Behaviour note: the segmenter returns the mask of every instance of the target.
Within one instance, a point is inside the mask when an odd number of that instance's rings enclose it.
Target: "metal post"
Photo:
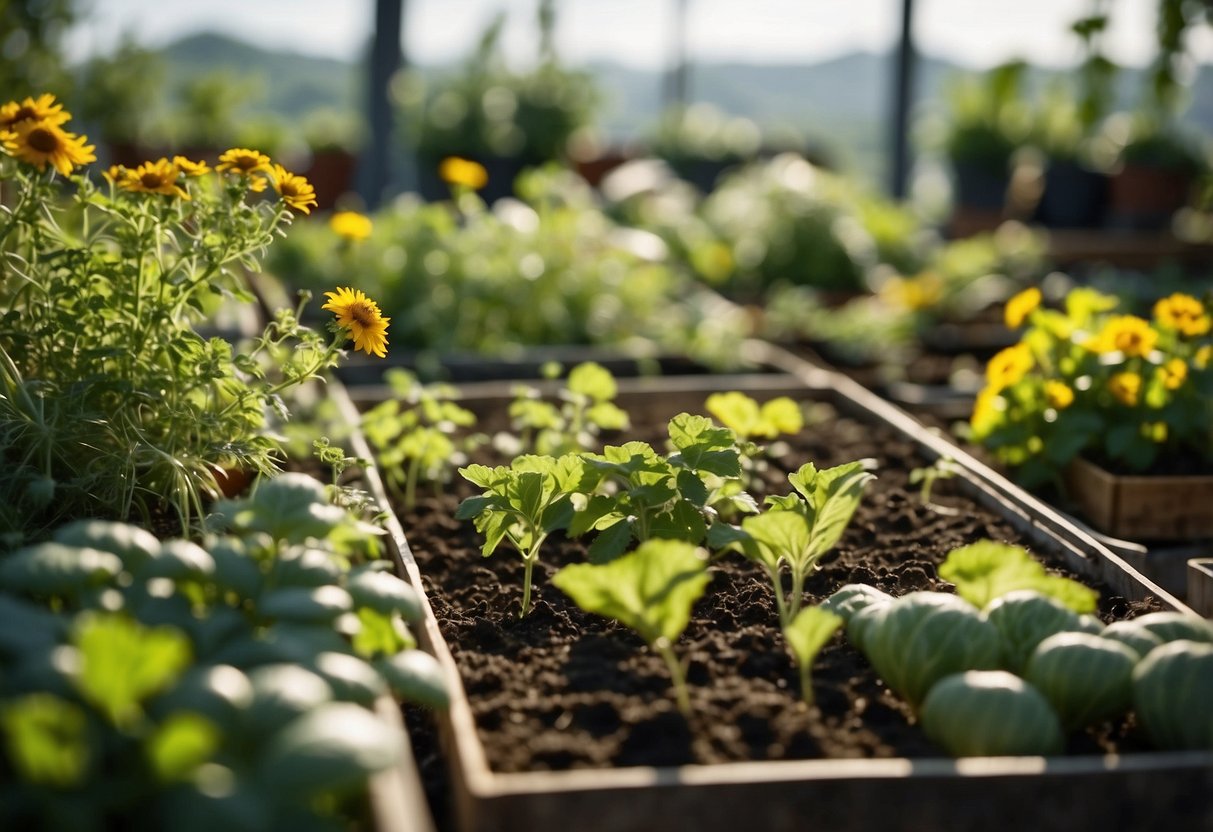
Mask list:
[[[405,0],[376,0],[374,28],[368,64],[368,141],[360,160],[358,175],[358,189],[367,209],[374,209],[381,204],[392,181],[391,158],[394,145],[393,110],[389,93],[389,85],[393,75],[404,66],[404,58],[401,44],[402,26]]]
[[[891,122],[890,145],[891,164],[890,175],[890,192],[895,199],[904,199],[907,194],[910,163],[909,138],[909,118],[913,95],[913,73],[915,61],[912,32],[913,0],[902,0],[902,15],[900,36],[894,59],[893,96],[893,110]]]

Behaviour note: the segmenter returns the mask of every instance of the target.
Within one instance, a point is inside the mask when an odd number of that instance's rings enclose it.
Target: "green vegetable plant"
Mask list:
[[[1132,680],[1134,709],[1154,744],[1165,749],[1213,749],[1213,644],[1180,639],[1156,648],[1134,668]]]
[[[697,545],[704,542],[720,506],[756,510],[753,499],[740,489],[740,454],[732,431],[717,426],[707,417],[681,413],[668,422],[668,432],[673,451],[662,455],[645,442],[633,441],[620,446],[606,446],[601,454],[583,454],[584,475],[575,498],[577,510],[569,526],[569,534],[577,538],[592,531],[598,532],[589,549],[591,561],[606,562],[626,551],[633,541],[643,542],[652,538],[675,538]]]
[[[629,427],[629,415],[614,403],[618,385],[609,370],[595,362],[584,362],[573,367],[558,394],[559,406],[543,399],[538,389],[524,385],[517,388],[509,409],[512,428],[518,432],[522,451],[555,456],[582,450],[589,451],[599,447],[598,437],[605,431],[623,430]]]
[[[979,608],[985,608],[1002,595],[1018,590],[1030,589],[1052,598],[1080,615],[1095,611],[1098,596],[1097,592],[1072,579],[1048,574],[1043,566],[1025,548],[989,540],[983,540],[952,550],[938,569],[940,577],[956,585],[957,594]]]
[[[482,554],[489,557],[504,540],[521,556],[524,565],[523,590],[520,615],[525,617],[531,606],[532,574],[543,544],[554,531],[567,527],[574,515],[572,495],[578,492],[583,476],[583,461],[578,455],[568,454],[560,457],[525,455],[515,458],[509,466],[490,467],[475,464],[459,469],[461,476],[484,491],[481,495],[464,499],[456,513],[457,520],[473,520],[478,531],[485,535]]]
[[[467,459],[467,455],[484,441],[484,436],[470,432],[476,425],[476,415],[456,403],[457,390],[446,384],[421,384],[413,374],[399,368],[393,368],[384,373],[394,395],[362,414],[361,426],[385,473],[385,483],[401,500],[405,510],[410,511],[416,506],[418,483],[429,482],[437,492],[450,481],[457,467]]]
[[[796,616],[782,631],[799,669],[802,698],[806,705],[813,706],[814,697],[811,680],[811,669],[817,655],[843,623],[842,617],[821,607],[805,607]]]
[[[1041,642],[1058,633],[1083,630],[1096,635],[1103,626],[1091,616],[1080,616],[1057,600],[1033,590],[1016,590],[995,598],[984,610],[985,618],[997,628],[1003,639],[1006,668],[1022,676],[1030,657]]]
[[[781,627],[786,629],[799,613],[802,604],[804,581],[816,566],[818,560],[838,543],[858,506],[868,483],[876,477],[867,470],[870,462],[862,460],[820,470],[810,462],[787,476],[796,493],[767,497],[768,511],[742,519],[739,529],[731,527],[719,529],[713,536],[714,540],[738,550],[748,559],[760,565],[766,572],[772,584]],[[785,596],[782,573],[785,564],[790,574],[790,585]]]
[[[633,551],[606,564],[575,564],[564,567],[552,577],[552,582],[584,610],[613,619],[636,631],[667,665],[673,684],[679,709],[687,717],[692,711],[683,666],[672,647],[689,623],[692,605],[700,598],[712,577],[707,570],[706,552],[685,541],[669,540],[651,540],[643,543]]]
[[[1132,675],[1140,657],[1133,649],[1114,640],[1083,632],[1059,632],[1041,641],[1030,657],[1022,674],[1025,679],[1044,694],[1059,715],[1064,728],[1071,730],[1120,715],[1131,707],[1133,698]]]
[[[766,469],[764,457],[774,449],[757,444],[756,440],[774,440],[782,436],[798,434],[804,427],[804,417],[800,405],[789,397],[781,396],[760,403],[739,390],[710,394],[705,403],[705,410],[725,427],[732,430],[738,441],[743,469],[743,482],[747,483]]]
[[[920,717],[924,732],[954,757],[989,756],[1055,755],[1063,751],[1064,737],[1058,718],[1043,695],[1028,683],[1011,673],[999,670],[971,671],[947,676],[932,687],[921,708]]]
[[[944,507],[935,505],[931,501],[931,496],[934,486],[938,481],[951,479],[961,470],[953,459],[945,456],[937,459],[931,465],[912,469],[909,473],[908,480],[910,485],[920,485],[920,498],[924,506],[933,507],[937,512]]]

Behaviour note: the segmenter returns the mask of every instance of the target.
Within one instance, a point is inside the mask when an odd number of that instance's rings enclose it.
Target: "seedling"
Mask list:
[[[610,371],[593,361],[576,365],[570,372],[564,386],[558,393],[560,405],[543,400],[538,390],[528,386],[517,387],[509,410],[512,426],[519,434],[522,449],[545,455],[557,455],[583,450],[595,450],[598,446],[598,438],[603,431],[626,429],[629,425],[629,415],[613,403],[618,386]]]
[[[552,582],[565,593],[583,610],[613,619],[635,630],[664,661],[670,673],[680,711],[689,717],[691,709],[683,666],[672,647],[689,623],[692,605],[703,593],[710,579],[705,551],[683,541],[653,540],[644,543],[632,552],[604,565],[578,564],[566,566],[553,576]]]
[[[802,697],[806,705],[813,706],[814,698],[811,682],[811,668],[819,652],[843,623],[842,617],[820,607],[808,607],[801,610],[788,626],[784,628],[784,635],[790,649],[798,665]]]
[[[705,402],[705,409],[723,425],[735,434],[742,457],[743,468],[747,475],[752,475],[765,467],[764,457],[769,454],[776,455],[769,447],[758,444],[756,440],[773,440],[784,435],[795,435],[804,428],[804,417],[799,404],[789,397],[778,397],[761,404],[749,396],[738,391],[711,394]]]
[[[966,546],[953,549],[938,570],[940,577],[955,584],[959,595],[979,608],[985,608],[998,597],[1017,590],[1032,589],[1052,598],[1079,614],[1094,612],[1098,598],[1098,592],[1076,581],[1060,576],[1048,574],[1042,564],[1034,559],[1029,552],[1021,547],[989,540],[982,540]]]
[[[536,455],[522,455],[507,466],[488,467],[483,465],[473,465],[459,469],[459,473],[470,482],[485,490],[481,496],[467,498],[457,509],[456,518],[461,520],[474,519],[477,530],[486,536],[481,552],[486,557],[492,554],[504,539],[521,555],[524,566],[523,591],[520,616],[525,616],[530,608],[533,567],[538,560],[542,545],[552,532],[568,525],[573,516],[573,507],[570,496],[577,488],[582,476],[582,461],[577,455],[569,454],[558,458]]]

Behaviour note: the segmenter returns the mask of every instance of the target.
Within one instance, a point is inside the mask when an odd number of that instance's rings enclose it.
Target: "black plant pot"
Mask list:
[[[995,172],[987,166],[958,161],[953,163],[955,198],[956,207],[986,211],[1002,211],[1005,206],[1010,176],[1005,172]]]
[[[1034,220],[1047,227],[1056,228],[1092,228],[1101,226],[1104,218],[1108,189],[1108,177],[1104,174],[1090,169],[1072,160],[1052,160],[1045,171],[1043,192],[1035,211]]]

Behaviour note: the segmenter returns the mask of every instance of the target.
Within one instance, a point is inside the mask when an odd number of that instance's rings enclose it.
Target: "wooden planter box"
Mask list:
[[[1213,752],[1136,754],[1047,758],[904,759],[817,759],[701,765],[500,773],[490,769],[456,665],[427,601],[427,618],[417,638],[446,668],[453,704],[437,724],[448,761],[453,805],[459,832],[533,832],[574,829],[590,832],[691,829],[710,832],[750,828],[778,832],[817,828],[840,832],[955,829],[1036,830],[1207,829],[1213,822],[1213,797],[1208,788],[1213,766]],[[751,344],[752,359],[786,372],[763,376],[621,381],[618,402],[640,420],[644,406],[667,414],[700,405],[706,392],[739,388],[753,396],[789,394],[830,403],[841,412],[890,425],[930,460],[947,455],[963,469],[955,479],[961,493],[1000,514],[1040,552],[1051,552],[1080,574],[1100,580],[1130,600],[1153,596],[1166,608],[1188,610],[1181,602],[1139,574],[1065,516],[1044,505],[959,448],[845,377],[813,367],[770,345]],[[421,591],[423,579],[398,520],[389,516],[390,538],[400,571]],[[387,496],[372,470],[371,484],[383,504]],[[355,454],[370,456],[368,447],[354,447]],[[475,410],[474,399],[465,397],[462,403]],[[484,386],[468,393],[491,392]]]
[[[1094,527],[1109,534],[1133,540],[1190,541],[1213,537],[1213,476],[1146,476],[1116,475],[1085,459],[1076,458],[1066,471],[1066,486],[1069,495]]]
[[[1187,602],[1191,608],[1201,615],[1213,619],[1213,557],[1191,559],[1187,561]]]

